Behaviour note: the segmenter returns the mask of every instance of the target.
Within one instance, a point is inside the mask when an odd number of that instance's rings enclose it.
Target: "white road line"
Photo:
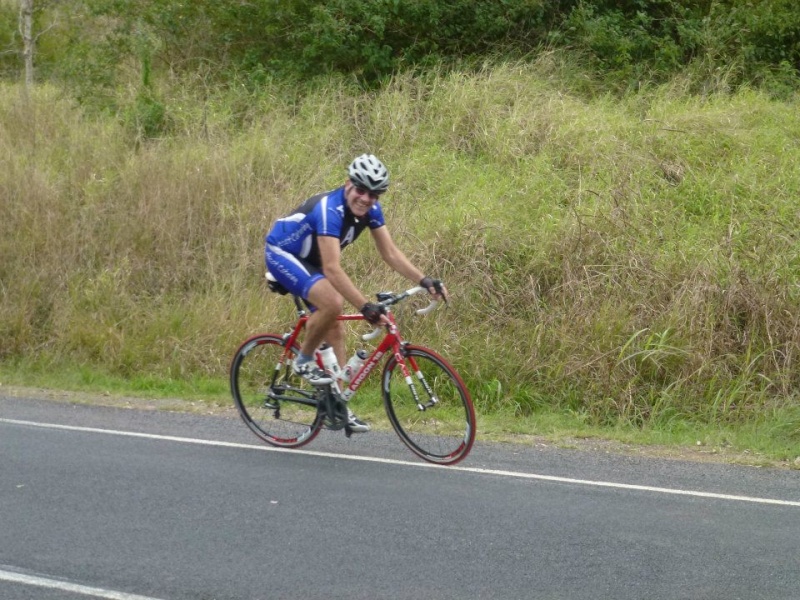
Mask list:
[[[34,422],[0,418],[0,423],[4,423],[80,432],[99,433],[174,442],[255,450],[271,452],[282,452],[339,459],[426,468],[439,468],[454,471],[582,485],[677,495],[784,506],[800,507],[800,501],[794,501],[669,488],[581,479],[521,472],[458,466],[444,467],[428,463],[405,461],[401,460],[349,455],[300,449],[284,449],[275,447],[190,438],[114,430]]]
[[[0,581],[4,581],[75,593],[98,598],[103,598],[113,600],[159,600],[155,598],[121,592],[71,583],[65,581],[30,575],[0,570]]]

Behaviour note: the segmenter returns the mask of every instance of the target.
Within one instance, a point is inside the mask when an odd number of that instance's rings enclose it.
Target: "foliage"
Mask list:
[[[591,56],[597,68],[622,85],[638,85],[648,80],[664,81],[696,60],[707,63],[710,69],[726,69],[735,64],[738,70],[732,85],[763,83],[781,95],[797,87],[800,68],[800,14],[791,0],[756,0],[744,3],[733,0],[713,2],[690,2],[686,0],[629,0],[624,2],[587,1],[579,3],[566,17],[563,26],[551,32],[551,40],[558,45],[569,45],[579,49]]]
[[[653,72],[663,77],[671,75],[686,63],[687,58],[697,51],[697,42],[692,30],[700,27],[702,15],[697,14],[697,4],[692,2],[693,9],[671,0],[661,0],[657,2],[632,1],[628,2],[582,2],[566,17],[563,27],[551,34],[551,41],[573,46],[581,49],[593,57],[598,68],[608,73],[616,80],[623,82],[650,77]]]
[[[303,74],[309,75],[319,71],[320,65],[327,69],[355,74],[368,81],[383,77],[403,66],[423,63],[430,58],[456,59],[495,52],[499,48],[517,45],[532,48],[544,38],[544,3],[539,0],[522,0],[500,3],[489,1],[460,0],[448,3],[393,1],[365,3],[354,0],[339,0],[313,6],[307,26],[296,30],[290,37],[291,45],[304,49],[295,59]]]
[[[554,3],[541,0],[466,0],[422,2],[418,0],[380,0],[368,3],[357,0],[261,0],[257,2],[229,2],[154,0],[131,2],[120,0],[64,0],[39,4],[38,29],[48,31],[40,40],[38,61],[45,77],[57,77],[87,91],[80,96],[91,103],[90,89],[98,89],[101,97],[134,70],[140,70],[141,48],[144,43],[152,48],[153,68],[160,73],[210,73],[215,81],[259,86],[276,78],[302,81],[341,73],[373,88],[404,69],[420,70],[435,66],[476,64],[487,58],[535,57],[545,49],[566,49],[587,61],[597,80],[616,90],[664,81],[691,67],[702,80],[696,89],[705,90],[719,69],[730,72],[725,82],[733,87],[756,84],[785,97],[797,89],[800,66],[800,14],[792,0],[754,0],[744,3],[733,0],[694,2],[686,0],[562,0]],[[17,16],[7,7],[0,9],[0,20],[12,24]],[[1,67],[13,73],[14,52],[3,55]],[[13,50],[14,40],[0,38],[0,42]]]
[[[18,39],[18,11],[14,9],[12,5],[0,2],[0,77],[11,78],[16,78],[21,69],[21,45]]]

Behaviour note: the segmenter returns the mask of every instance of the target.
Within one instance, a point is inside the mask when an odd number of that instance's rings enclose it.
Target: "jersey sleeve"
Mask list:
[[[385,221],[383,212],[380,204],[376,202],[370,210],[369,215],[369,223],[368,225],[370,229],[376,229],[385,225]]]
[[[339,205],[331,200],[330,195],[323,198],[314,209],[315,225],[315,231],[318,236],[327,236],[339,238],[343,227],[343,211]]]

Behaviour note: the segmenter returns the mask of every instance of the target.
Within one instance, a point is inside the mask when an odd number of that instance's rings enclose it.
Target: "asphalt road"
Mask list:
[[[391,433],[374,432],[349,439],[326,431],[305,451],[273,451],[259,442],[235,417],[85,406],[0,396],[0,599],[100,598],[178,600],[365,598],[632,599],[797,600],[800,596],[800,472],[667,460],[560,449],[478,443],[469,458],[457,467],[429,467],[415,459]]]

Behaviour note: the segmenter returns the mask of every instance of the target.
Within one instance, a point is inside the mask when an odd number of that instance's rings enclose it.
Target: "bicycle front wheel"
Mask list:
[[[406,345],[402,348],[403,360],[410,377],[406,377],[402,364],[393,356],[387,362],[382,375],[382,396],[387,415],[395,431],[410,450],[426,461],[444,465],[452,465],[463,459],[470,451],[475,438],[476,428],[475,412],[469,392],[457,372],[441,357],[431,350],[420,346]]]
[[[230,382],[233,399],[241,417],[251,430],[262,440],[274,446],[289,448],[298,447],[308,443],[316,437],[322,424],[322,415],[317,411],[316,390],[301,378],[293,374],[291,362],[299,350],[292,347],[288,356],[284,356],[285,342],[281,336],[273,334],[262,334],[250,338],[241,345],[234,356],[230,370]]]

